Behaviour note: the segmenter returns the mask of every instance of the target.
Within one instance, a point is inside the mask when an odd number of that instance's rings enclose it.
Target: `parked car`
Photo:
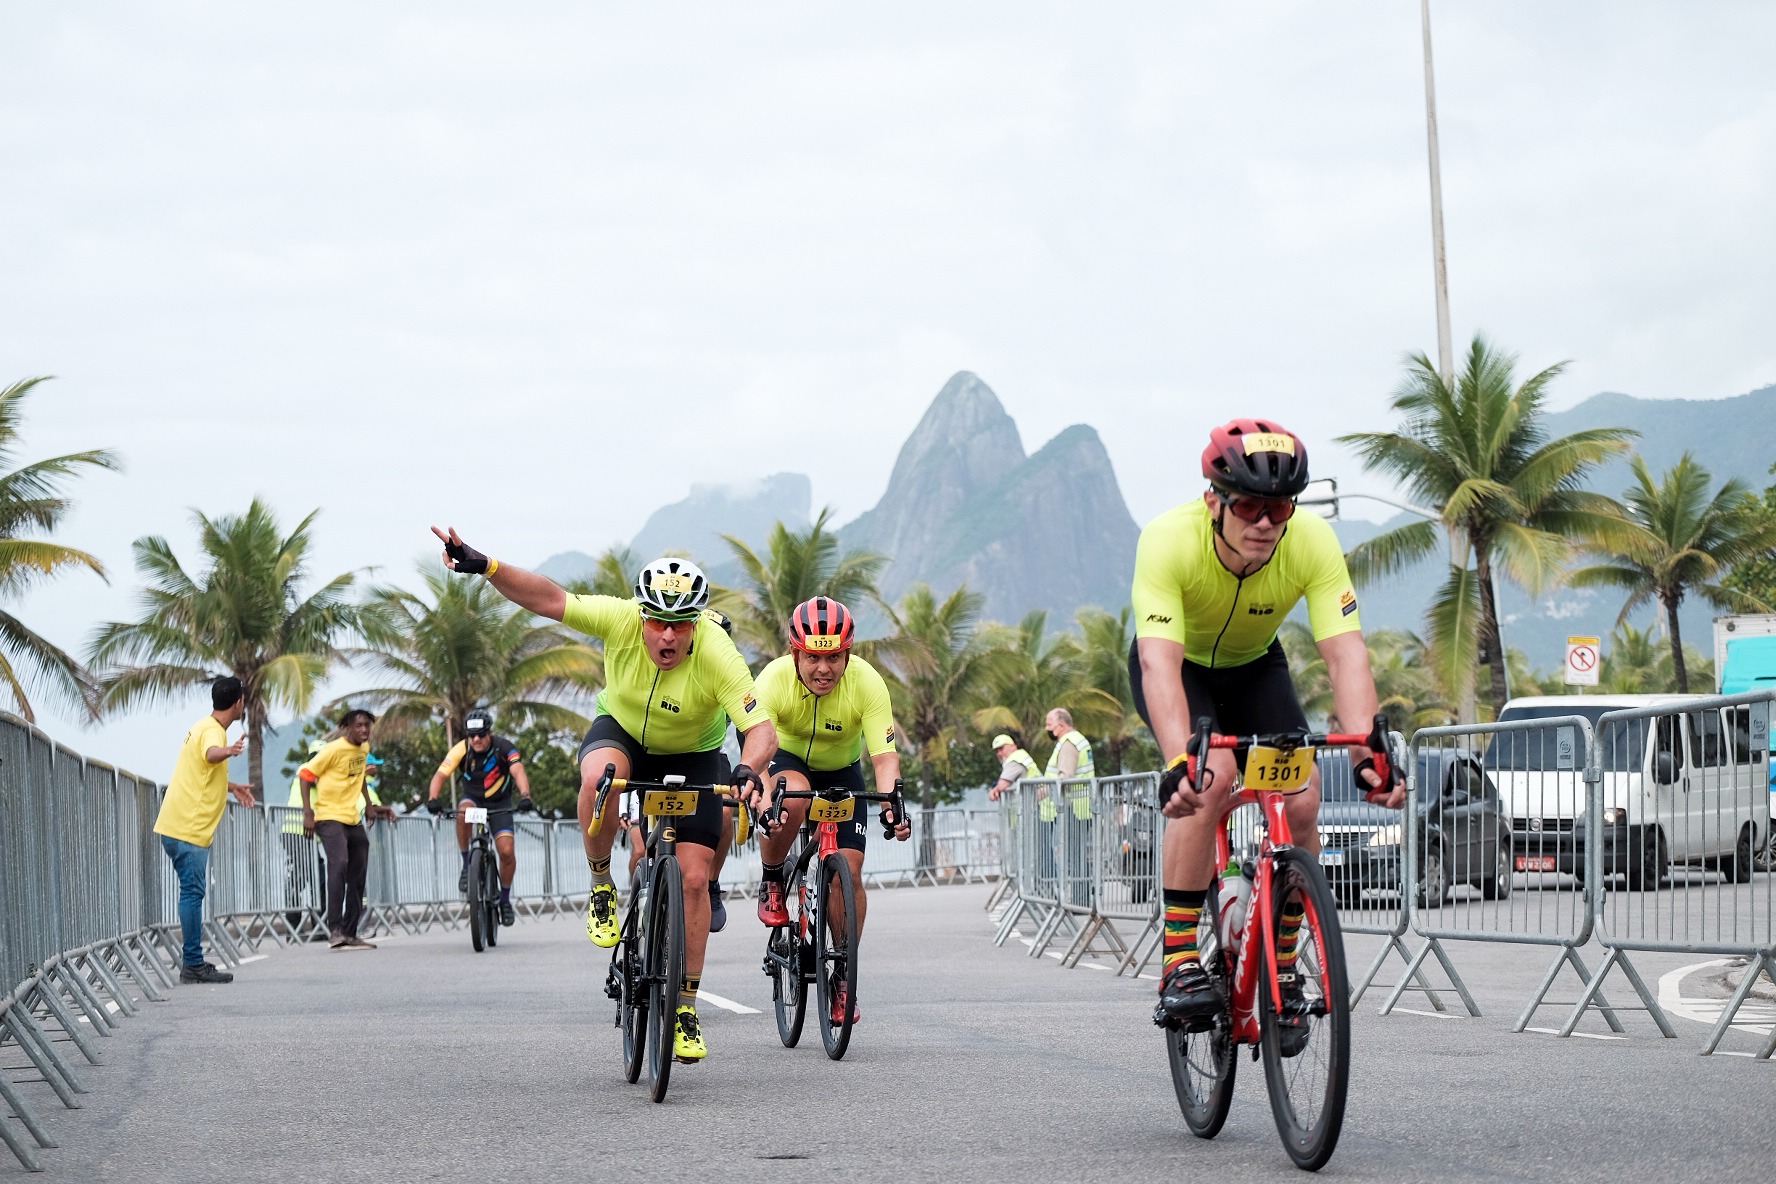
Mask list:
[[[1736,883],[1750,879],[1756,854],[1769,844],[1772,828],[1767,717],[1747,706],[1721,707],[1693,694],[1513,698],[1502,711],[1501,722],[1579,715],[1592,722],[1602,776],[1599,845],[1603,875],[1620,875],[1630,890],[1655,889],[1675,863],[1718,869]],[[1551,728],[1499,735],[1485,755],[1485,768],[1500,784],[1514,822],[1514,868],[1523,871],[1582,875],[1589,838],[1583,775],[1584,757],[1573,728]],[[1600,725],[1607,712],[1649,708],[1664,714]]]
[[[1488,900],[1506,898],[1512,890],[1511,823],[1497,786],[1474,753],[1452,749],[1427,749],[1418,754],[1416,790],[1419,807],[1418,907],[1441,908],[1455,884],[1473,884]],[[1347,754],[1329,751],[1320,757],[1322,803],[1319,826],[1322,868],[1341,906],[1355,906],[1366,889],[1400,892],[1404,873],[1405,827],[1403,812],[1366,802],[1354,782]]]

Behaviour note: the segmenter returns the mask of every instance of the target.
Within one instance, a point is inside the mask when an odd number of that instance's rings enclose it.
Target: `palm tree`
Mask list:
[[[1688,452],[1657,482],[1639,455],[1631,462],[1634,481],[1618,510],[1618,529],[1597,536],[1588,549],[1606,561],[1573,572],[1570,583],[1577,587],[1614,587],[1629,594],[1617,620],[1620,626],[1634,611],[1655,601],[1663,607],[1677,690],[1687,694],[1689,679],[1680,633],[1679,605],[1692,593],[1718,608],[1744,612],[1771,612],[1766,603],[1720,583],[1723,576],[1738,563],[1766,558],[1776,546],[1776,522],[1769,518],[1744,483],[1730,478],[1710,498],[1711,475]]]
[[[1439,523],[1452,540],[1449,574],[1428,615],[1431,656],[1443,684],[1460,700],[1462,718],[1472,720],[1476,653],[1484,645],[1492,672],[1491,690],[1495,711],[1505,702],[1506,662],[1494,596],[1494,569],[1533,592],[1558,579],[1576,538],[1588,538],[1611,527],[1611,500],[1580,489],[1582,478],[1599,463],[1627,449],[1632,430],[1601,427],[1550,440],[1541,424],[1548,385],[1565,367],[1559,363],[1514,386],[1515,358],[1476,335],[1452,390],[1423,353],[1409,356],[1406,377],[1391,406],[1405,417],[1399,432],[1347,434],[1339,441],[1354,446],[1368,468],[1396,476],[1417,501],[1434,507],[1440,518],[1392,530],[1356,548],[1349,557],[1353,576],[1361,583],[1392,573],[1437,551]]]
[[[1002,730],[1018,732],[1027,737],[1044,736],[1031,745],[1032,754],[1045,761],[1052,744],[1041,728],[1050,709],[1066,708],[1074,717],[1074,726],[1089,736],[1107,724],[1115,726],[1122,716],[1122,704],[1109,693],[1089,684],[1084,677],[1082,647],[1071,634],[1048,635],[1046,611],[1036,610],[1026,615],[1016,628],[993,626],[984,631],[983,642],[996,652],[987,667],[987,704],[973,713],[972,724],[983,736]]]
[[[605,550],[596,561],[594,571],[590,576],[569,582],[565,587],[568,593],[586,595],[603,595],[626,599],[634,596],[634,582],[641,565],[628,546],[617,544]]]
[[[1080,609],[1074,617],[1080,629],[1081,649],[1079,672],[1085,686],[1097,689],[1117,703],[1116,717],[1100,720],[1094,744],[1102,743],[1105,759],[1097,762],[1101,772],[1127,772],[1126,759],[1142,740],[1146,729],[1135,708],[1128,668],[1128,655],[1133,638],[1132,609],[1126,606],[1116,616],[1094,606]]]
[[[442,723],[447,744],[455,744],[463,717],[475,707],[498,706],[506,731],[537,723],[550,730],[585,730],[589,721],[567,705],[576,696],[590,696],[603,682],[603,653],[553,622],[544,623],[511,605],[485,581],[452,576],[433,560],[418,566],[426,595],[391,586],[372,589],[364,624],[365,656],[394,682],[352,693],[350,700],[382,710],[382,724],[395,734],[434,722]]]
[[[64,494],[65,485],[85,468],[116,470],[122,467],[114,452],[91,450],[16,465],[24,403],[29,392],[46,378],[23,379],[0,392],[0,597],[11,598],[72,568],[84,568],[105,579],[104,565],[92,554],[37,538],[19,537],[34,532],[52,532],[62,524],[73,503]],[[43,688],[54,700],[92,712],[92,679],[76,659],[41,636],[12,614],[0,609],[0,681],[16,710],[29,723],[37,719],[25,683]]]
[[[89,661],[102,669],[99,706],[113,712],[173,699],[226,673],[241,680],[245,699],[250,781],[263,786],[262,738],[272,707],[305,712],[317,685],[344,656],[337,643],[362,625],[362,610],[349,601],[357,573],[338,574],[306,597],[301,596],[316,509],[284,537],[272,509],[255,498],[244,514],[210,518],[193,510],[205,567],[195,578],[187,572],[164,537],[146,535],[133,543],[137,571],[143,578],[139,620],[103,624],[90,646]]]
[[[1611,635],[1609,649],[1602,663],[1599,691],[1608,694],[1669,693],[1676,689],[1675,669],[1671,651],[1658,640],[1654,627],[1640,630],[1622,621]],[[1698,676],[1712,677],[1712,660],[1704,657],[1692,647],[1685,646],[1686,669],[1694,669]]]
[[[926,584],[915,585],[890,613],[896,641],[882,664],[894,698],[896,722],[927,774],[920,781],[920,804],[929,810],[939,804],[940,795],[948,797],[951,747],[962,741],[969,718],[982,704],[994,654],[977,624],[984,597],[961,587],[940,603]]]
[[[778,521],[768,538],[765,558],[736,536],[722,536],[741,567],[748,587],[722,591],[714,602],[734,620],[736,639],[756,657],[775,657],[788,647],[788,617],[795,606],[819,594],[841,601],[855,612],[866,603],[879,604],[877,581],[888,557],[864,550],[839,551],[840,539],[827,528],[833,511],[826,506],[806,531],[794,532]]]

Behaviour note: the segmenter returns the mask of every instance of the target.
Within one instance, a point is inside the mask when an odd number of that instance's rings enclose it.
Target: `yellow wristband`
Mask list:
[[[490,578],[498,572],[500,565],[498,560],[490,558],[488,561],[488,566],[485,575]]]
[[[1189,758],[1189,753],[1181,753],[1169,762],[1167,766],[1168,770],[1176,768],[1186,764]]]

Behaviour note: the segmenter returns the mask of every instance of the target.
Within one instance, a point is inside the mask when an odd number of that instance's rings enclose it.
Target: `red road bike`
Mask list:
[[[1385,772],[1402,768],[1388,753],[1385,720],[1378,716],[1371,734],[1288,733],[1239,737],[1212,734],[1208,718],[1199,719],[1191,752],[1230,748],[1245,758],[1241,787],[1232,795],[1227,811],[1253,803],[1262,809],[1254,858],[1243,866],[1252,879],[1251,899],[1237,933],[1222,933],[1221,895],[1229,890],[1218,876],[1201,916],[1199,934],[1202,963],[1225,1003],[1217,1014],[1163,1024],[1177,1098],[1189,1129],[1200,1138],[1213,1138],[1223,1127],[1231,1103],[1239,1045],[1251,1046],[1253,1059],[1262,1059],[1274,1119],[1287,1152],[1298,1167],[1316,1171],[1330,1160],[1339,1138],[1348,1090],[1350,1013],[1342,937],[1333,896],[1317,861],[1295,846],[1285,811],[1285,796],[1308,787],[1317,747],[1365,745]],[[1286,917],[1299,917],[1292,965],[1281,945]],[[1222,825],[1217,838],[1218,867],[1227,868],[1232,851],[1228,826]]]

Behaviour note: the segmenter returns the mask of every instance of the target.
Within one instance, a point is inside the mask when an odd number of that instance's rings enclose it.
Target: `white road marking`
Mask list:
[[[245,957],[240,960],[239,964],[243,965],[254,962],[267,959],[270,955],[262,954],[258,954],[251,956]]]
[[[1573,1037],[1592,1039],[1619,1041],[1628,1039],[1623,1035],[1589,1033],[1575,1031],[1569,1034]],[[1524,1031],[1559,1036],[1559,1030],[1551,1028],[1539,1027],[1526,1027]]]
[[[733,1001],[704,989],[699,989],[698,1000],[709,1002],[722,1009],[741,1015],[752,1015],[761,1014],[760,1010]]]
[[[1444,1020],[1459,1020],[1469,1017],[1454,1015],[1456,1014],[1421,1010],[1396,1006],[1392,1010],[1397,1013],[1401,1012],[1429,1018]]]
[[[1718,1022],[1725,1008],[1727,1000],[1686,997],[1681,990],[1683,980],[1695,972],[1735,964],[1733,959],[1714,959],[1678,968],[1660,977],[1658,990],[1660,1006],[1669,1013],[1711,1027]],[[1753,996],[1747,999],[1737,1013],[1731,1026],[1736,1030],[1766,1036],[1776,1029],[1776,1008]]]

